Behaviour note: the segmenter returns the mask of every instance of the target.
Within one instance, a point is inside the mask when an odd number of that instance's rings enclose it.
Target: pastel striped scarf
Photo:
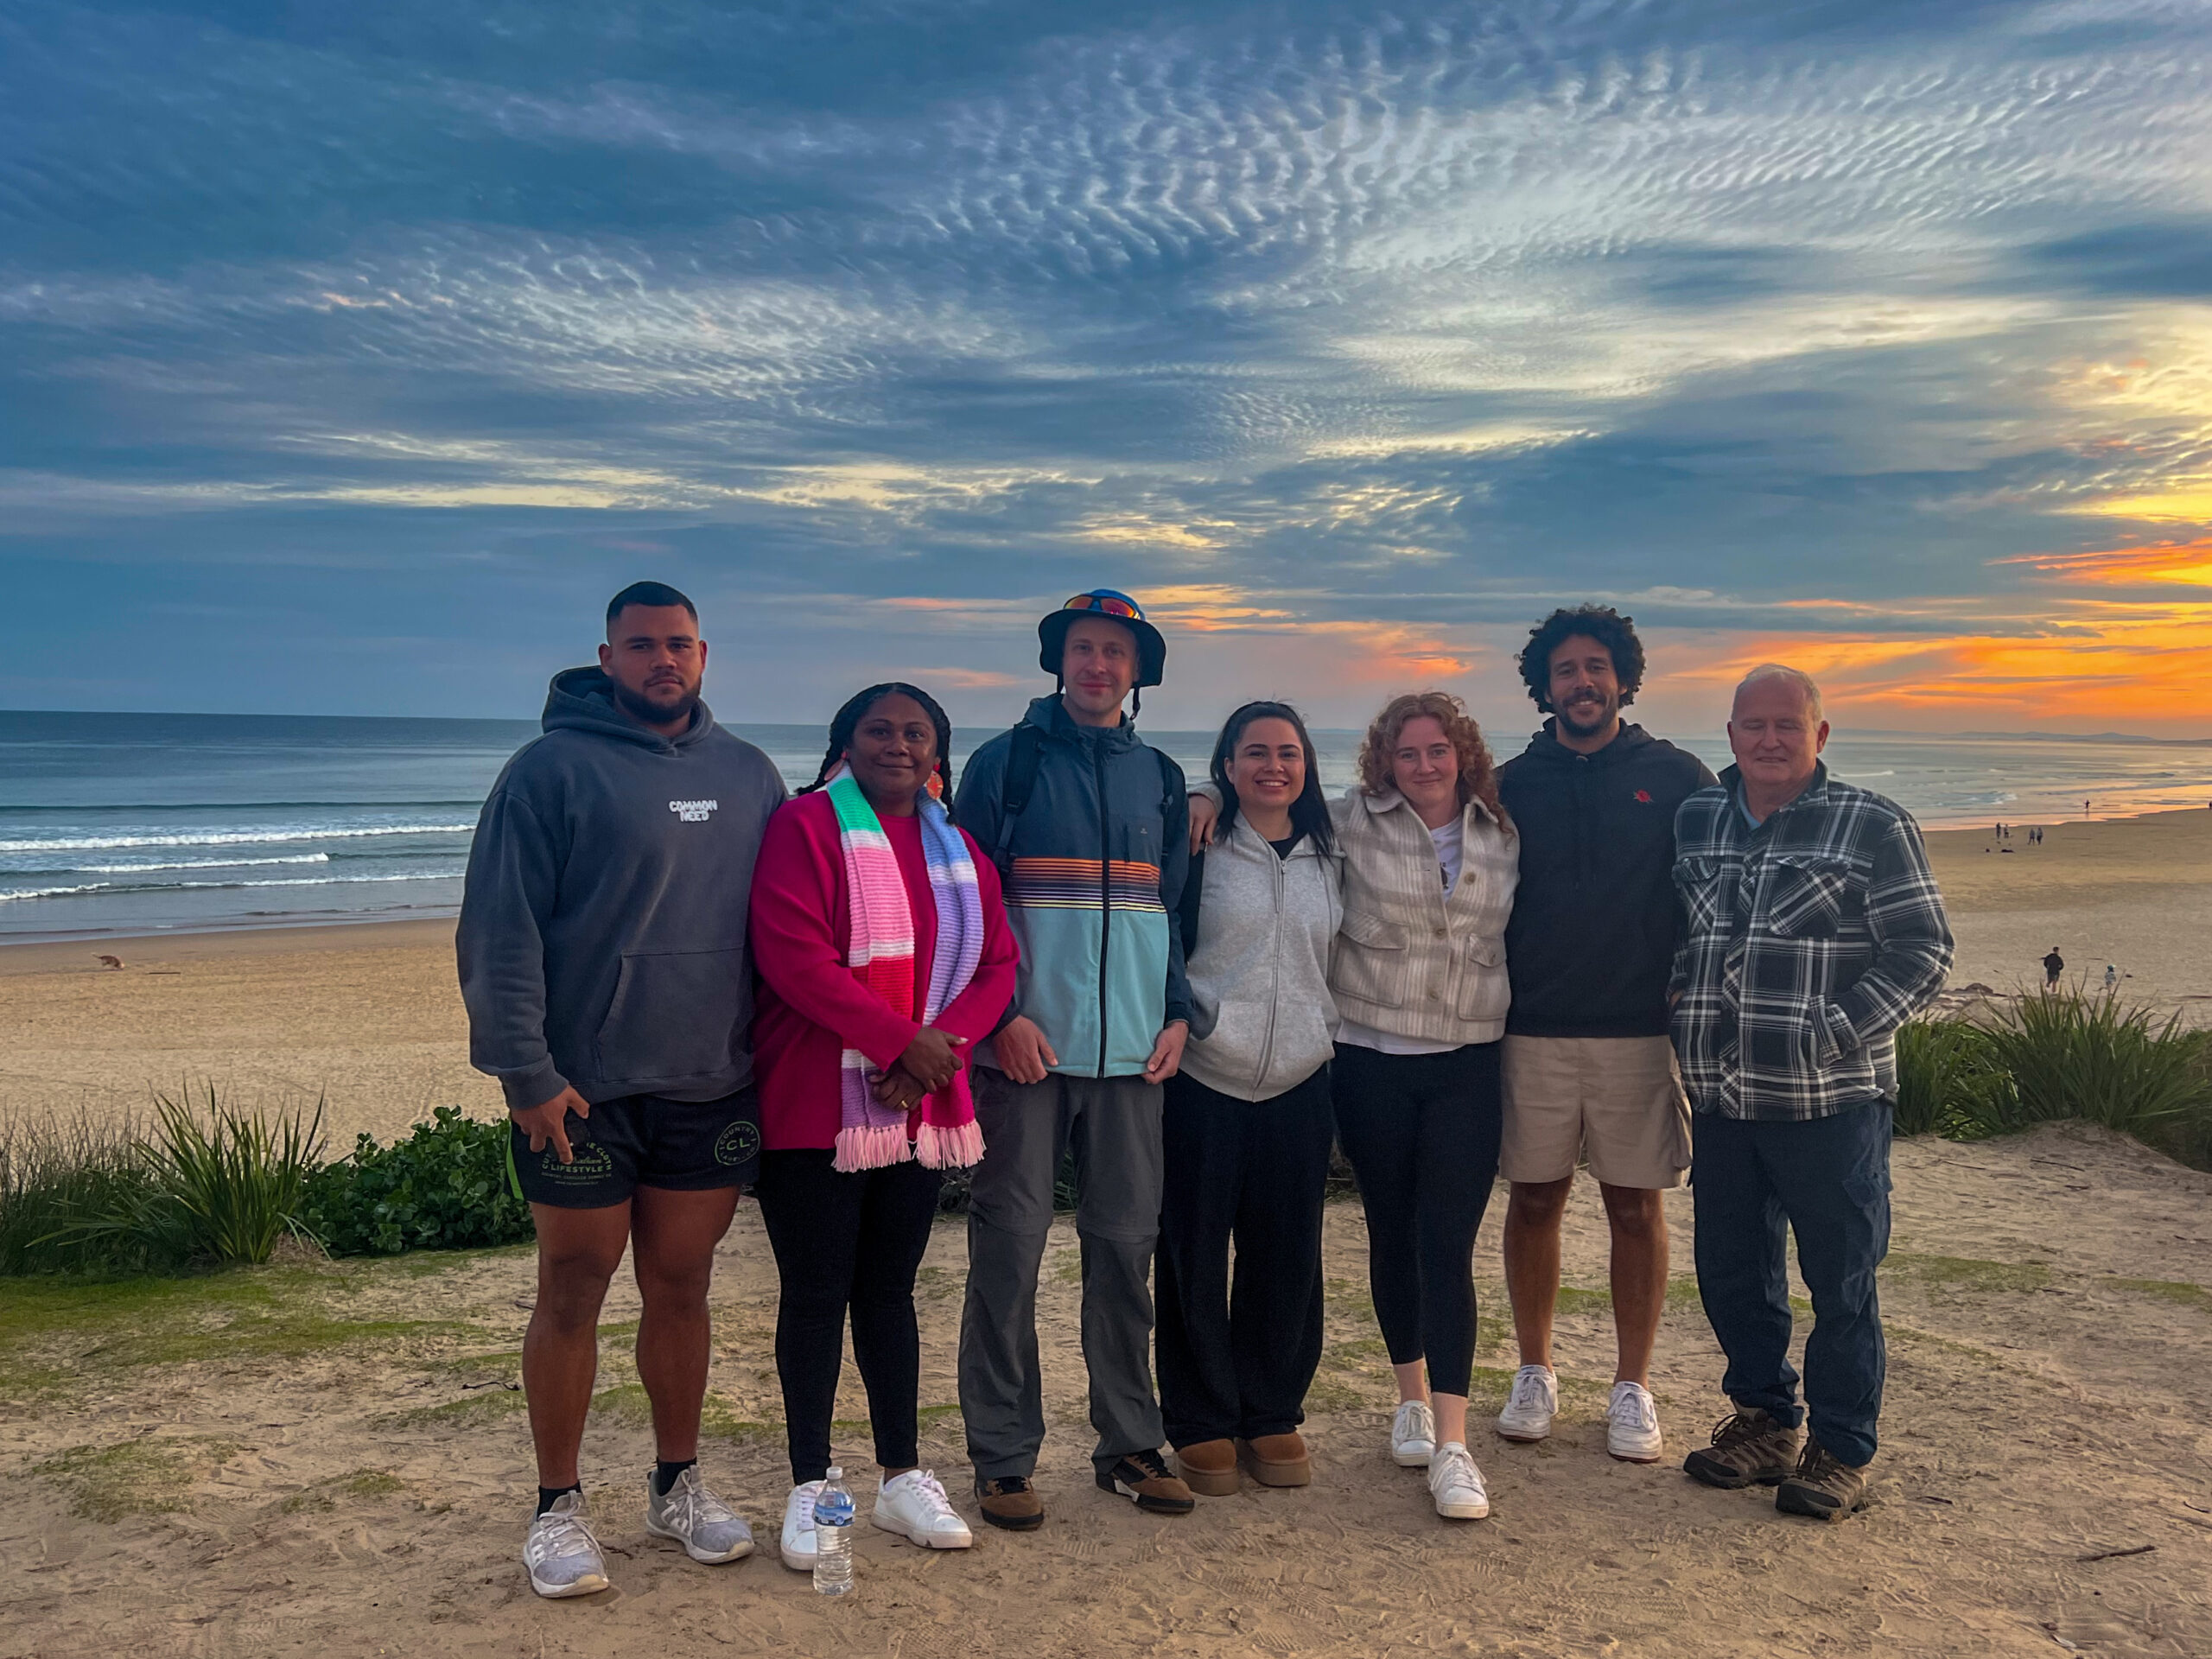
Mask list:
[[[872,806],[849,772],[841,772],[826,787],[836,819],[850,910],[848,964],[860,981],[899,1014],[913,1019],[915,928],[897,858]],[[844,1173],[885,1166],[914,1157],[931,1168],[972,1166],[984,1150],[964,1066],[943,1090],[923,1101],[919,1129],[910,1147],[907,1114],[877,1103],[869,1084],[880,1075],[861,1052],[847,1047],[840,1056],[841,1120],[832,1167]],[[976,873],[966,843],[940,804],[925,795],[916,801],[925,863],[937,917],[936,942],[921,1024],[931,1025],[970,982],[981,958],[984,926]]]

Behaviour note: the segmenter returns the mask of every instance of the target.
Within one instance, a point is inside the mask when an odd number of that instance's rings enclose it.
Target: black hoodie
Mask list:
[[[1697,758],[1628,723],[1605,748],[1586,756],[1560,745],[1548,720],[1523,753],[1499,768],[1500,794],[1520,833],[1520,881],[1505,938],[1512,995],[1508,1034],[1549,1037],[1640,1037],[1668,1034],[1667,991],[1679,925],[1673,878],[1675,810],[1689,795],[1715,780]]]
[[[457,939],[461,987],[470,1020],[471,1064],[500,1081],[512,1109],[538,1106],[572,1085],[591,1103],[645,1093],[701,1103],[732,1094],[750,1082],[753,998],[747,931],[751,875],[767,818],[787,795],[779,773],[764,753],[717,727],[703,702],[683,733],[666,740],[618,712],[602,671],[587,666],[555,675],[543,717],[543,733],[511,759],[486,801],[469,858]]]

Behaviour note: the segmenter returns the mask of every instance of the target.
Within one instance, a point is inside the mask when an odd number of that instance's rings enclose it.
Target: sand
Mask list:
[[[2116,820],[2050,823],[2042,846],[2029,844],[2024,825],[2001,842],[1986,830],[1932,831],[1926,840],[1960,942],[1952,984],[1980,982],[2005,991],[2042,982],[2041,958],[2056,944],[2068,963],[2066,980],[2100,988],[2107,963],[2121,973],[2123,996],[2177,1009],[2193,1023],[2202,1023],[2212,1007],[2212,810],[2164,812]]]
[[[931,1554],[863,1529],[858,1595],[827,1605],[770,1557],[708,1570],[642,1532],[638,1488],[651,1446],[619,1322],[635,1317],[633,1293],[614,1297],[586,1465],[618,1589],[581,1604],[532,1599],[515,1564],[532,1470],[513,1379],[532,1281],[529,1252],[302,1266],[224,1278],[217,1300],[120,1313],[90,1298],[80,1317],[0,1344],[0,1555],[15,1571],[0,1655],[695,1654],[721,1649],[930,1659],[1091,1654],[2212,1654],[2212,1181],[2109,1135],[2062,1128],[1987,1146],[1899,1145],[1896,1252],[1884,1277],[1892,1367],[1875,1508],[1840,1528],[1777,1519],[1764,1493],[1713,1493],[1684,1479],[1678,1461],[1722,1413],[1719,1357],[1684,1276],[1653,1376],[1669,1440],[1667,1462],[1643,1469],[1607,1460],[1599,1420],[1610,1363],[1601,1215],[1580,1188],[1568,1222],[1561,1428],[1541,1447],[1504,1446],[1484,1427],[1510,1374],[1494,1204],[1475,1258],[1485,1308],[1475,1440],[1497,1506],[1490,1522],[1448,1526],[1382,1452],[1392,1392],[1364,1287],[1365,1232],[1356,1205],[1330,1211],[1330,1352],[1311,1400],[1317,1484],[1301,1493],[1247,1490],[1183,1522],[1149,1519],[1089,1486],[1072,1233],[1056,1228],[1039,1298],[1052,1430],[1040,1473],[1052,1519],[1033,1537],[981,1534],[970,1554]],[[322,1098],[337,1145],[364,1128],[388,1139],[442,1101],[496,1112],[496,1091],[467,1067],[447,923],[111,943],[126,967],[103,970],[86,945],[0,949],[0,1112],[125,1114],[186,1076],[266,1104]],[[1961,942],[1955,982],[2015,986],[2055,940],[2078,969],[2119,963],[2135,993],[2200,1014],[2212,996],[2212,812],[2053,827],[2046,846],[1998,855],[1974,831],[1930,836]],[[785,1488],[772,1349],[775,1276],[749,1205],[721,1255],[711,1473],[771,1540]],[[952,1375],[964,1240],[946,1223],[924,1269],[925,1455],[968,1502]],[[865,1471],[864,1402],[849,1363],[840,1452]],[[1689,1271],[1688,1203],[1670,1199],[1677,1274]]]
[[[1569,1211],[1560,1358],[1565,1410],[1550,1442],[1510,1447],[1487,1429],[1509,1372],[1494,1204],[1476,1256],[1485,1315],[1473,1447],[1494,1495],[1491,1519],[1448,1524],[1385,1452],[1391,1389],[1364,1291],[1365,1234],[1356,1204],[1331,1207],[1329,1352],[1311,1401],[1316,1484],[1300,1491],[1246,1488],[1184,1520],[1153,1519],[1091,1487],[1076,1319],[1077,1242],[1065,1221],[1053,1230],[1040,1295],[1050,1429],[1039,1478],[1050,1518],[1036,1535],[979,1534],[971,1553],[928,1553],[862,1525],[855,1595],[829,1605],[770,1555],[709,1569],[643,1532],[641,1484],[652,1452],[619,1332],[603,1343],[601,1386],[613,1391],[586,1438],[586,1478],[617,1586],[584,1602],[532,1598],[515,1561],[532,1484],[526,1427],[512,1387],[532,1271],[525,1253],[264,1273],[270,1296],[207,1315],[194,1331],[233,1322],[237,1353],[131,1365],[131,1342],[159,1342],[162,1326],[83,1327],[15,1345],[6,1372],[61,1368],[67,1385],[0,1408],[0,1555],[13,1569],[0,1654],[587,1656],[743,1652],[944,1659],[1045,1655],[2005,1655],[2212,1654],[2212,1181],[2101,1132],[2055,1128],[1999,1144],[1898,1147],[1895,1250],[1884,1277],[1891,1379],[1872,1508],[1840,1526],[1778,1517],[1766,1492],[1719,1493],[1688,1480],[1678,1460],[1722,1414],[1720,1360],[1686,1282],[1662,1331],[1654,1376],[1669,1458],[1649,1467],[1610,1461],[1600,1421],[1611,1358],[1601,1214],[1585,1185]],[[749,1205],[720,1258],[710,1477],[770,1538],[786,1488],[772,1369],[773,1266]],[[952,1372],[964,1240],[953,1221],[940,1225],[923,1275],[925,1452],[969,1513]],[[293,1307],[340,1320],[411,1320],[407,1330],[268,1356]],[[102,1521],[101,1452],[181,1508]],[[874,1496],[864,1427],[849,1421],[836,1438],[865,1515]],[[1670,1199],[1677,1273],[1690,1261],[1688,1202]],[[849,1363],[841,1415],[867,1410]],[[626,1290],[607,1317],[634,1317]]]

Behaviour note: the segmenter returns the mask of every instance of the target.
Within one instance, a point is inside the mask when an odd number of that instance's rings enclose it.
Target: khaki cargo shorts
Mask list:
[[[1626,1038],[1548,1038],[1508,1035],[1503,1051],[1503,1127],[1500,1172],[1509,1181],[1539,1185],[1570,1178],[1583,1154],[1598,1181],[1619,1187],[1661,1190],[1681,1186],[1691,1160],[1690,1114],[1669,1039],[1663,1036]]]

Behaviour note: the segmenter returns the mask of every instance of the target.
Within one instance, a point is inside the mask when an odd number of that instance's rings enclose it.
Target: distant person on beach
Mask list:
[[[537,1512],[523,1549],[532,1589],[543,1597],[583,1596],[609,1585],[580,1481],[578,1457],[595,1375],[600,1307],[627,1246],[643,1303],[636,1344],[638,1372],[652,1405],[658,1463],[645,1478],[645,1526],[703,1563],[736,1560],[754,1547],[748,1524],[707,1486],[695,1462],[710,1350],[707,1295],[715,1250],[757,1165],[760,1141],[749,1040],[753,995],[747,931],[748,887],[765,825],[786,791],[768,757],[719,727],[699,696],[709,653],[690,600],[666,585],[640,582],[611,601],[598,664],[555,675],[538,736],[511,759],[486,801],[468,861],[456,947],[474,1065],[500,1081],[510,1111],[509,1177],[530,1201],[537,1237],[537,1287],[521,1363],[540,1482]]]
[[[2056,988],[2065,967],[2065,962],[2057,946],[2054,945],[2051,950],[2041,961],[2046,976],[2045,987],[2047,990]]]
[[[1669,1039],[1668,982],[1679,930],[1673,883],[1675,812],[1688,796],[1716,781],[1700,760],[1621,717],[1643,684],[1645,654],[1630,621],[1607,607],[1558,610],[1535,628],[1518,660],[1522,680],[1547,720],[1523,752],[1499,768],[1499,795],[1520,833],[1519,880],[1505,942],[1512,996],[1503,1054],[1503,1115],[1500,1172],[1511,1185],[1503,1244],[1521,1363],[1496,1432],[1516,1442],[1547,1439],[1560,1399],[1552,1346],[1564,1210],[1579,1163],[1586,1158],[1608,1214],[1617,1361],[1607,1414],[1607,1451],[1622,1461],[1655,1462],[1663,1447],[1648,1375],[1669,1276],[1664,1192],[1682,1185],[1692,1154],[1688,1109]]]
[[[1832,779],[1819,757],[1829,734],[1816,683],[1798,670],[1770,664],[1754,669],[1737,688],[1727,731],[1736,763],[1678,813],[1676,876],[1688,926],[1673,976],[1675,1039],[1696,1116],[1695,1251],[1700,1299],[1728,1363],[1722,1385],[1736,1412],[1684,1465],[1690,1475],[1715,1487],[1776,1484],[1780,1511],[1839,1520],[1865,1505],[1866,1470],[1875,1455],[1885,1363],[1875,1275],[1890,1239],[1890,1141],[1897,1084],[1894,1031],[1942,988],[1955,945],[1916,824],[1891,800]],[[1785,1222],[1816,1310],[1808,1344],[1803,1408],[1790,1363]]]
[[[2108,995],[2116,990],[2119,976],[2114,965],[2107,963],[2103,977],[2103,988]]]
[[[1335,1128],[1328,1071],[1338,1021],[1327,977],[1343,913],[1343,865],[1310,736],[1296,710],[1280,702],[1251,702],[1232,712],[1216,741],[1208,770],[1220,807],[1211,849],[1193,859],[1179,917],[1188,969],[1193,1021],[1179,1072],[1165,1085],[1165,1192],[1156,1272],[1158,1380],[1167,1436],[1184,1478],[1199,1496],[1234,1495],[1241,1462],[1265,1486],[1310,1484],[1310,1453],[1298,1429],[1323,1347],[1323,1202]]]
[[[785,1508],[779,1553],[788,1568],[815,1567],[813,1503],[827,1475],[849,1310],[880,1475],[872,1523],[930,1548],[968,1548],[973,1538],[932,1471],[918,1466],[919,1346],[913,1292],[947,1169],[972,1166],[985,1149],[971,1103],[969,1052],[999,1022],[1015,986],[1016,951],[989,857],[951,823],[938,795],[950,796],[951,726],[941,706],[915,686],[890,682],[863,690],[836,712],[817,780],[771,818],[754,874],[749,925],[760,992],[755,1032],[763,1149],[756,1194],[780,1276],[776,1351],[792,1483]]]
[[[968,1277],[958,1359],[959,1396],[982,1518],[1009,1531],[1037,1529],[1045,1513],[1032,1479],[1046,1430],[1034,1299],[1063,1154],[1072,1148],[1079,1188],[1076,1224],[1082,1245],[1082,1323],[1097,1485],[1155,1515],[1190,1514],[1196,1500],[1160,1453],[1166,1435],[1151,1375],[1152,1273],[1162,1202],[1162,1084],[1177,1073],[1191,1014],[1181,942],[1173,925],[1188,867],[1187,810],[1181,769],[1137,736],[1130,694],[1162,683],[1166,643],[1128,595],[1102,588],[1077,595],[1039,622],[1039,666],[1057,682],[1013,730],[988,741],[969,760],[955,810],[958,822],[998,862],[1021,959],[1011,1015],[976,1056],[976,1108],[987,1149],[970,1185]]]

